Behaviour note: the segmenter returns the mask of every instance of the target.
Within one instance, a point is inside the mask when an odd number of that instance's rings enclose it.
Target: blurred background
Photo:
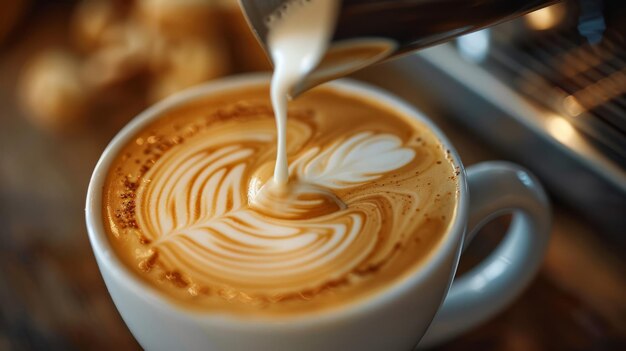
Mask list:
[[[143,108],[181,89],[223,76],[250,71],[269,71],[271,66],[249,30],[235,0],[81,0],[69,1],[6,0],[0,3],[0,350],[135,350],[140,348],[124,325],[106,291],[88,243],[83,214],[86,187],[98,157],[113,135]],[[555,216],[550,247],[539,275],[519,300],[492,321],[442,346],[438,350],[626,350],[626,7],[623,0],[570,0],[436,47],[358,72],[353,77],[384,87],[417,106],[438,124],[458,148],[465,165],[492,159],[513,160],[537,173],[551,193]],[[498,242],[509,222],[506,216],[486,225],[461,261],[461,274],[483,258]]]

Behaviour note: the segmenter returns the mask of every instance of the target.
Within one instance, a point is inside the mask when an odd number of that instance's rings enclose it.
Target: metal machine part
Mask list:
[[[508,155],[529,167],[539,175],[554,194],[586,215],[614,240],[622,245],[626,244],[626,21],[626,4],[620,1],[605,1],[599,8],[597,2],[584,0],[579,2],[571,1],[553,6],[508,23],[458,39],[456,43],[433,48],[419,53],[410,64],[416,79],[428,80],[434,97],[453,111],[450,115]],[[446,100],[453,95],[454,101]]]

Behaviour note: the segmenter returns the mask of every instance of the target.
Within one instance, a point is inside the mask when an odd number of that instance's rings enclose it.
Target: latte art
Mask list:
[[[138,226],[146,229],[146,236],[161,253],[163,258],[183,271],[195,271],[195,281],[203,285],[225,284],[253,289],[255,293],[290,294],[317,288],[334,279],[343,279],[346,273],[356,268],[371,252],[377,240],[367,236],[377,234],[381,214],[368,202],[368,198],[346,198],[350,207],[343,205],[331,190],[355,187],[405,165],[414,158],[412,149],[403,148],[399,139],[389,134],[360,133],[324,149],[314,148],[296,158],[291,173],[298,181],[291,191],[275,195],[273,201],[254,200],[272,191],[266,183],[259,193],[251,195],[253,206],[247,206],[245,191],[252,179],[245,179],[251,168],[249,160],[257,158],[260,150],[272,148],[273,134],[262,132],[272,130],[271,121],[266,121],[249,132],[216,128],[184,147],[174,149],[156,163],[144,176],[151,182],[140,184],[137,194],[137,205],[145,211],[138,212]],[[326,271],[325,267],[334,260],[342,260],[343,270]],[[409,193],[409,206],[417,206],[417,197]]]
[[[344,298],[355,298],[375,289],[379,284],[398,278],[436,245],[454,213],[456,190],[453,167],[432,135],[380,107],[325,89],[316,89],[297,100],[290,111],[288,132],[289,188],[276,187],[272,181],[276,143],[276,130],[269,102],[259,98],[267,93],[263,87],[253,91],[210,101],[201,101],[166,116],[146,129],[149,135],[137,137],[118,158],[117,172],[109,176],[105,190],[105,217],[109,218],[112,241],[120,254],[143,277],[177,299],[194,303],[207,308],[279,313],[330,306]],[[404,252],[421,253],[407,264]]]

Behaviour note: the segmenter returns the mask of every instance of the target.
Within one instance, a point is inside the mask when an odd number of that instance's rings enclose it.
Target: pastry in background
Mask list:
[[[227,31],[221,9],[216,5],[216,1],[206,0],[138,0],[133,15],[136,20],[152,39],[148,62],[153,73],[148,95],[150,101],[157,101],[185,88],[228,74],[232,72],[231,53],[227,44]]]
[[[76,48],[87,52],[109,44],[115,41],[121,27],[125,25],[126,14],[131,6],[132,2],[127,2],[107,0],[83,0],[78,3],[73,13],[70,30],[73,39],[76,45]]]
[[[271,66],[264,52],[249,28],[237,0],[81,0],[75,7],[68,27],[72,45],[52,51],[45,51],[36,55],[25,66],[20,79],[20,102],[32,121],[43,129],[53,132],[71,129],[87,121],[106,105],[107,111],[123,110],[129,99],[142,102],[153,103],[185,88],[236,72],[270,70]],[[124,95],[124,99],[114,98]]]
[[[71,129],[79,124],[85,114],[89,104],[90,95],[81,75],[80,64],[78,58],[62,50],[53,50],[42,53],[27,65],[22,75],[18,90],[19,97],[23,107],[26,109],[27,115],[34,124],[48,131],[61,132]]]
[[[149,63],[157,45],[143,28],[130,21],[116,25],[109,29],[105,45],[100,45],[83,57],[82,73],[90,88],[97,90],[115,86],[123,90],[122,84],[131,79],[135,79],[139,74],[149,70]]]
[[[185,88],[228,74],[231,70],[227,48],[223,45],[221,40],[207,45],[206,40],[194,39],[190,38],[171,42],[157,55],[161,64],[155,69],[159,70],[152,76],[153,81],[150,87],[149,96],[149,101],[157,101]]]

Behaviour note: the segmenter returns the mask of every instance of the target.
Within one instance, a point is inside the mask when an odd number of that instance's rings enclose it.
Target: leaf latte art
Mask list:
[[[423,128],[385,109],[327,89],[316,89],[295,101],[289,112],[289,186],[286,191],[272,186],[276,133],[269,103],[263,99],[265,87],[213,100],[200,100],[183,109],[171,111],[137,136],[120,155],[105,187],[105,215],[116,252],[143,278],[180,302],[210,309],[284,314],[335,306],[345,300],[365,296],[406,273],[435,247],[454,214],[456,191],[454,168],[435,138]]]
[[[250,173],[247,160],[258,157],[257,151],[273,141],[271,134],[233,130],[229,132],[221,131],[219,136],[197,138],[193,144],[173,150],[160,160],[145,176],[152,181],[138,188],[137,205],[144,210],[138,213],[138,226],[146,229],[148,238],[183,271],[195,271],[198,283],[209,285],[219,282],[252,289],[256,292],[281,293],[285,294],[313,289],[324,284],[331,278],[340,278],[360,264],[372,251],[376,240],[367,236],[377,232],[380,220],[378,211],[368,211],[365,199],[355,202],[353,206],[326,214],[320,221],[319,216],[311,216],[307,208],[321,213],[328,204],[322,199],[333,195],[325,189],[354,187],[381,174],[403,166],[413,158],[414,152],[410,149],[403,148],[399,139],[389,134],[378,135],[362,133],[348,138],[315,155],[304,154],[302,158],[296,158],[292,174],[309,188],[298,194],[289,193],[286,203],[274,209],[271,201],[252,207],[247,205],[246,191],[250,182],[245,175]],[[328,271],[329,261],[343,261],[342,270]],[[283,220],[280,211],[296,213],[290,218]],[[252,194],[251,200],[264,195]],[[279,211],[277,216],[267,215]],[[374,160],[371,164],[362,160]],[[230,141],[222,145],[222,140]]]

